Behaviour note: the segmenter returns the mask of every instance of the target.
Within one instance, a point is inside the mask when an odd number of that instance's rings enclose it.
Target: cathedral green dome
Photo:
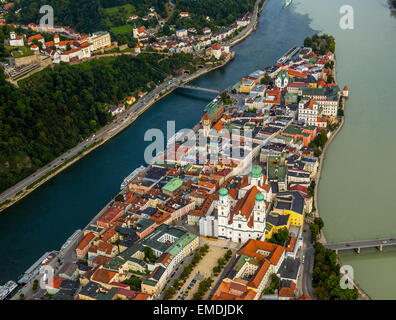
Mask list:
[[[253,165],[250,173],[250,177],[255,178],[260,178],[262,175],[262,168],[258,165]]]
[[[221,188],[219,192],[219,195],[223,197],[227,196],[228,194],[228,190],[225,188]]]
[[[263,202],[264,200],[264,195],[261,193],[257,193],[255,197],[256,202]]]

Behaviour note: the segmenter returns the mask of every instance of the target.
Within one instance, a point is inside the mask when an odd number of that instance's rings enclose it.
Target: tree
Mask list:
[[[317,240],[320,230],[318,225],[316,224],[312,224],[310,225],[311,237],[311,242],[315,242]]]
[[[260,81],[261,84],[267,84],[269,83],[271,79],[269,75],[267,74],[264,75],[264,76]]]
[[[157,259],[154,254],[152,249],[150,247],[146,246],[144,248],[144,259],[147,263],[148,262],[154,263],[156,260]]]
[[[274,294],[276,289],[278,289],[280,281],[280,279],[274,272],[271,276],[271,281],[268,287],[264,290],[263,289],[263,294]]]
[[[279,231],[272,235],[272,236],[268,241],[268,242],[277,244],[283,246],[284,246],[285,243],[289,236],[289,233],[287,228],[283,228],[279,230]]]
[[[304,42],[304,46],[307,47],[311,47],[312,45],[312,39],[310,37],[306,37],[308,38],[305,38]]]
[[[38,287],[38,279],[35,279],[32,286],[33,291],[36,291]]]
[[[141,291],[141,284],[142,280],[138,277],[133,275],[128,279],[125,280],[121,283],[127,284],[129,285],[131,290],[137,291]]]
[[[164,295],[164,299],[167,300],[171,299],[175,293],[176,291],[174,287],[173,286],[169,287],[169,288],[165,290]]]
[[[314,223],[317,225],[318,225],[320,231],[323,227],[324,225],[323,219],[319,217],[315,217],[314,219]]]
[[[124,200],[124,196],[122,194],[118,194],[115,198],[115,201],[119,202],[123,202]]]

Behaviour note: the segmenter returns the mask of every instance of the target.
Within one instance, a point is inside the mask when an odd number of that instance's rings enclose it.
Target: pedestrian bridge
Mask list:
[[[182,88],[183,88],[187,89],[203,91],[213,93],[219,94],[220,92],[219,90],[211,89],[197,86],[187,85],[180,85],[177,87]]]
[[[381,251],[382,251],[384,246],[396,246],[396,238],[381,238],[383,239],[364,240],[356,241],[352,241],[333,243],[327,243],[323,245],[327,248],[331,249],[337,252],[343,250],[348,250],[352,249],[359,253],[361,248],[377,248]]]

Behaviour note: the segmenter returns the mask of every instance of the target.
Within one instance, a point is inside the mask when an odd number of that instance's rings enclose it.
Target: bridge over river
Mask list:
[[[196,86],[188,85],[184,84],[177,87],[182,88],[183,88],[187,89],[203,91],[213,93],[219,94],[220,92],[219,90],[207,88]]]
[[[327,248],[331,249],[337,252],[341,250],[348,250],[353,249],[358,253],[360,253],[360,249],[363,248],[377,248],[381,251],[382,251],[384,246],[395,246],[396,244],[396,238],[384,238],[380,239],[352,241],[333,243],[327,243],[323,245]]]

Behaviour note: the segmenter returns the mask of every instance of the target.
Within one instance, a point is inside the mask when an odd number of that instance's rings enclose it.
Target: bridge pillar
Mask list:
[[[355,249],[356,253],[360,254],[360,248],[357,248]]]
[[[383,250],[383,245],[382,244],[378,246],[378,249],[381,253]]]

